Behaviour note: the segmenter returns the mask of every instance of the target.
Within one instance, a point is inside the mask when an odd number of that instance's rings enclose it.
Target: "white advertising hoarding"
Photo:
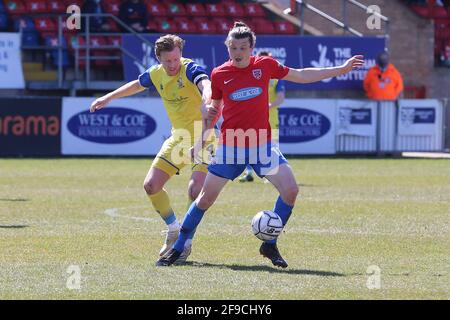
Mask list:
[[[94,113],[89,113],[89,107],[95,98],[64,98],[62,109],[62,128],[61,147],[63,155],[156,155],[165,139],[171,135],[171,126],[162,102],[160,98],[124,98],[115,100],[105,108]]]
[[[330,99],[286,99],[279,109],[280,143],[280,149],[283,153],[291,155],[310,154],[332,154],[336,153],[335,134],[336,104],[336,100]]]
[[[376,135],[376,121],[377,103],[373,101],[363,100],[337,100],[337,104],[336,131],[337,135],[349,135],[375,137]]]
[[[0,89],[21,89],[25,88],[21,57],[21,39],[19,33],[0,33]]]

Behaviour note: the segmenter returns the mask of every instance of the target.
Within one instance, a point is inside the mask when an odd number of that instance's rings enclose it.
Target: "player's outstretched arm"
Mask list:
[[[290,68],[289,73],[282,79],[289,81],[299,83],[311,83],[338,76],[345,74],[355,69],[362,67],[364,63],[364,57],[361,55],[356,55],[349,59],[343,64],[340,66],[325,68],[316,68],[294,69]]]
[[[211,104],[211,97],[212,93],[211,88],[211,81],[208,79],[204,79],[200,81],[197,86],[202,93],[202,100],[204,105],[208,105]]]
[[[133,95],[146,89],[140,85],[139,80],[135,80],[130,82],[129,82],[115,90],[97,99],[91,104],[90,108],[90,112],[94,112],[107,106],[112,100],[128,96]]]

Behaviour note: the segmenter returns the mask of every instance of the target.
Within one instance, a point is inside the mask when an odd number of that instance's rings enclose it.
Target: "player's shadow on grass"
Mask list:
[[[29,201],[29,199],[19,198],[0,198],[0,201],[11,202],[22,202]]]
[[[223,268],[230,269],[236,271],[263,271],[271,273],[282,273],[286,274],[307,275],[319,276],[328,277],[344,277],[345,274],[327,271],[314,270],[294,269],[288,267],[287,269],[280,269],[275,267],[267,266],[249,266],[233,264],[232,265],[222,264],[216,264],[200,262],[192,261],[190,262],[186,262],[185,265],[197,267],[206,267]]]
[[[26,225],[0,225],[0,229],[19,229],[29,227]]]

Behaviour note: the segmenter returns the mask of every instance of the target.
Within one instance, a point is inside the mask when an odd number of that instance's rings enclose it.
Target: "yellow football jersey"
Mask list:
[[[269,102],[272,103],[276,100],[277,96],[277,93],[281,91],[285,91],[284,82],[283,80],[273,79],[271,79],[269,85]],[[274,107],[269,109],[269,119],[270,125],[272,129],[279,129],[278,107]]]
[[[161,64],[153,66],[139,76],[139,81],[142,86],[148,88],[152,85],[156,88],[162,99],[167,113],[172,125],[172,131],[179,129],[188,130],[194,140],[194,121],[202,121],[201,107],[202,99],[201,94],[197,86],[200,81],[208,78],[204,69],[189,59],[181,58],[181,67],[179,73],[174,76],[169,76],[165,71]]]

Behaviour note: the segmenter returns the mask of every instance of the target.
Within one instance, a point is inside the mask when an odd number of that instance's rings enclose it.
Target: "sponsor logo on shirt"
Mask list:
[[[243,101],[248,100],[254,98],[258,96],[263,92],[262,88],[258,87],[250,87],[248,88],[244,88],[236,91],[230,94],[230,99],[234,101]]]

